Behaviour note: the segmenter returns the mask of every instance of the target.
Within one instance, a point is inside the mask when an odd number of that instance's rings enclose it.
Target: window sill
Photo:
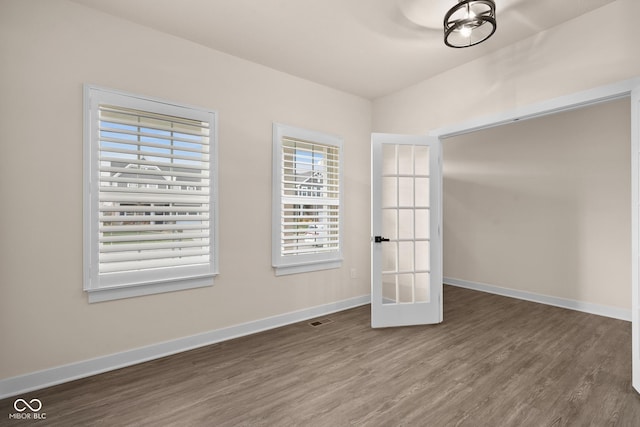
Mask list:
[[[89,303],[95,303],[120,299],[177,291],[196,288],[213,286],[213,276],[206,276],[175,281],[119,287],[89,290],[87,290]]]
[[[342,260],[333,260],[331,261],[325,261],[316,263],[304,264],[300,264],[285,266],[274,266],[276,276],[280,276],[287,275],[310,272],[323,270],[340,268],[342,265]]]

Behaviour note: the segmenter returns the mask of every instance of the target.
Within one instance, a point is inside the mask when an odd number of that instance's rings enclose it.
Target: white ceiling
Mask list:
[[[72,0],[78,3],[290,74],[371,99],[394,92],[600,7],[616,0],[496,0],[498,29],[492,38],[480,45],[463,49],[448,48],[443,44],[442,21],[447,9],[456,4],[456,0]]]

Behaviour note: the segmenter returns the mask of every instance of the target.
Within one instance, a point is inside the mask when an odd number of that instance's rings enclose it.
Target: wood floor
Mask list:
[[[371,330],[369,305],[328,316],[331,322],[314,327],[305,322],[246,337],[27,394],[24,399],[39,398],[48,419],[41,424],[60,426],[173,426],[495,426],[640,426],[640,397],[631,389],[631,325],[626,322],[448,286],[445,287],[444,324]],[[0,401],[0,425],[18,425],[22,422],[8,419],[15,398]]]

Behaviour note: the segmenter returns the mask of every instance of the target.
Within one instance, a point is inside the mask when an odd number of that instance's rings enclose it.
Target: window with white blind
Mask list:
[[[95,302],[212,285],[213,277],[217,272],[216,153],[216,113],[87,85],[85,89],[85,103],[84,288],[88,293],[90,302]]]
[[[336,136],[280,124],[273,124],[273,221],[272,262],[277,275],[289,274],[340,267],[342,260],[342,139]]]

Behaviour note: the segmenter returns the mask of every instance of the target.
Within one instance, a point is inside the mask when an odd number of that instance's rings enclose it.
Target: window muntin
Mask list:
[[[211,283],[211,276],[216,272],[215,215],[215,114],[139,97],[88,87],[88,171],[90,175],[88,182],[87,207],[90,217],[85,227],[85,242],[89,247],[86,264],[85,289],[91,293],[107,289],[172,283],[172,291],[181,280],[187,288]]]
[[[274,129],[274,253],[273,263],[277,274],[287,274],[295,272],[337,267],[341,259],[341,224],[342,220],[341,169],[341,159],[342,141],[337,137],[283,125],[275,124]],[[300,269],[302,265],[313,266]]]

